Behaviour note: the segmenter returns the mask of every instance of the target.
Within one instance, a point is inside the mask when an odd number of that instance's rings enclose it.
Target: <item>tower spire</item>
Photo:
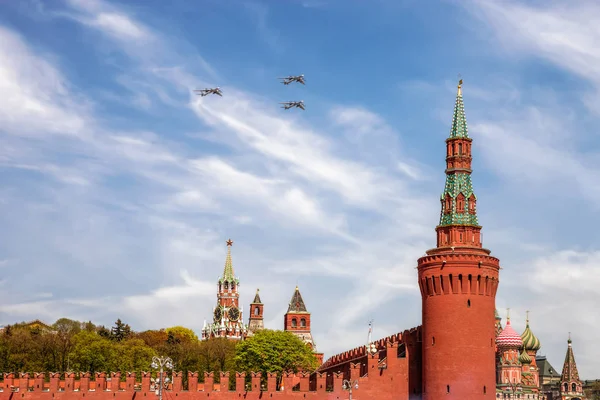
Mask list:
[[[437,247],[481,247],[481,235],[476,210],[476,204],[477,198],[474,192],[471,177],[471,169],[472,155],[471,151],[472,141],[468,134],[462,91],[463,80],[460,78],[458,86],[450,133],[446,141],[447,150],[446,159],[446,180],[444,190],[441,196],[441,209],[440,222],[437,228],[438,236]]]
[[[566,394],[574,396],[583,396],[582,383],[579,376],[572,347],[571,335],[569,331],[568,342],[567,340],[568,346],[561,376],[561,394]]]
[[[225,281],[232,281],[235,279],[233,265],[232,266],[231,248],[233,244],[233,242],[230,238],[226,241],[227,249],[227,254],[223,273],[222,280]]]

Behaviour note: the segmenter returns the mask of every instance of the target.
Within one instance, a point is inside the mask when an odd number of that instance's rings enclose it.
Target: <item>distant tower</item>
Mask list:
[[[247,335],[247,327],[243,324],[242,311],[239,306],[239,280],[234,274],[231,255],[231,248],[234,242],[230,239],[226,242],[228,249],[223,274],[219,279],[217,285],[218,289],[217,298],[217,304],[213,312],[213,323],[206,324],[202,332],[202,338],[207,339],[214,337],[224,337],[237,340],[242,339]]]
[[[583,386],[579,376],[572,347],[572,341],[569,333],[567,351],[561,377],[560,390],[561,400],[577,400],[575,399],[585,400],[585,396],[583,390]]]
[[[490,251],[482,248],[481,227],[478,223],[476,211],[476,200],[471,181],[472,140],[468,135],[463,103],[461,79],[459,83],[450,134],[446,142],[446,183],[441,199],[441,211],[440,222],[436,229],[437,235],[437,247],[427,251],[426,255],[418,260],[418,276],[422,299],[422,330],[423,400],[452,399],[467,400],[494,399],[496,394],[495,350],[494,341],[496,334],[494,326],[495,297],[498,285],[499,271],[499,259],[490,256]]]
[[[511,326],[510,318],[507,314],[507,321],[506,325],[500,334],[496,337],[496,342],[499,354],[497,369],[497,388],[498,392],[503,393],[503,397],[517,397],[512,395],[517,393],[522,394],[522,364],[519,350],[523,344],[521,337]]]
[[[321,365],[323,361],[323,353],[318,353],[311,332],[311,314],[308,312],[297,285],[290,301],[287,312],[284,316],[284,330],[291,332],[298,336],[301,339],[312,349]]]
[[[259,293],[259,289],[257,289],[253,302],[250,305],[250,311],[248,329],[248,335],[253,335],[256,331],[264,329],[263,312],[264,306],[260,298]]]

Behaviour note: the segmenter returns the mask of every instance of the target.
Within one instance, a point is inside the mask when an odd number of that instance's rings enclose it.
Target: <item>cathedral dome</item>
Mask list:
[[[524,348],[527,350],[537,351],[541,348],[541,344],[538,338],[534,335],[530,329],[529,324],[527,321],[526,329],[521,336],[523,343]]]
[[[532,361],[531,357],[529,356],[524,348],[521,353],[518,359],[522,364],[530,364]]]
[[[499,348],[518,348],[522,347],[523,343],[521,337],[512,327],[509,319],[508,318],[506,325],[500,334],[496,337],[496,343]]]

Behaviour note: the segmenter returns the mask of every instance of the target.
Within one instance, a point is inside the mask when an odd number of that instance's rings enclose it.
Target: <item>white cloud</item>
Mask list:
[[[75,136],[82,135],[84,126],[91,122],[86,116],[86,110],[80,101],[70,96],[64,77],[46,60],[37,56],[33,50],[29,48],[17,34],[0,26],[0,54],[10,55],[0,58],[0,90],[3,94],[0,98],[0,131],[15,135],[25,135],[41,137],[52,135],[64,135]]]
[[[546,60],[559,67],[593,83],[597,92],[588,95],[596,98],[600,85],[600,71],[595,67],[600,61],[600,48],[596,45],[600,40],[600,31],[596,28],[600,23],[600,5],[594,0],[585,0],[567,4],[556,1],[544,2],[542,6],[527,5],[514,1],[498,3],[480,0],[474,0],[462,3],[465,8],[479,17],[492,29],[508,53],[514,55],[516,50],[523,57],[537,56]]]

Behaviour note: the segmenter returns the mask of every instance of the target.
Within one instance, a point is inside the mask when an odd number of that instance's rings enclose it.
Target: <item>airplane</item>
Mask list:
[[[220,87],[215,87],[217,88],[198,89],[194,90],[196,93],[203,97],[208,95],[210,94],[214,94],[218,95],[222,97],[222,93]]]
[[[287,110],[294,107],[300,108],[303,110],[305,110],[305,108],[303,100],[299,101],[297,101],[283,102],[279,104],[283,104],[282,109],[283,107],[286,111]]]
[[[304,74],[297,76],[289,76],[285,78],[277,78],[283,81],[281,82],[285,85],[288,85],[293,82],[297,82],[302,84],[305,85]]]

